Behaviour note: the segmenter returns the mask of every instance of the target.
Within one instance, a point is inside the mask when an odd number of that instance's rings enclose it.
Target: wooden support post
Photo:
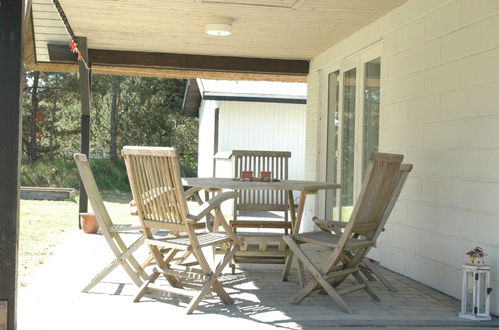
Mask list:
[[[7,306],[6,321],[6,329],[11,330],[16,329],[17,268],[17,262],[19,223],[19,193],[20,179],[19,175],[21,146],[21,87],[24,83],[22,62],[23,58],[23,41],[24,1],[12,0],[0,1],[0,131],[2,135],[0,142],[1,155],[0,160],[0,295],[3,318]]]
[[[90,139],[90,120],[91,98],[91,73],[88,55],[87,39],[84,37],[77,37],[76,40],[80,53],[84,60],[79,62],[80,87],[81,101],[81,152],[87,155],[87,158],[90,159],[89,155]],[[79,213],[86,213],[88,210],[88,196],[80,179]],[[78,216],[78,222],[81,229],[81,225]]]

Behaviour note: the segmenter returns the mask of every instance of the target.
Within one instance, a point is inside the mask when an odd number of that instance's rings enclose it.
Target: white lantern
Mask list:
[[[492,290],[490,287],[490,274],[491,266],[483,265],[462,264],[463,272],[463,284],[462,289],[461,312],[459,313],[459,317],[472,320],[492,320],[489,311],[490,294]]]

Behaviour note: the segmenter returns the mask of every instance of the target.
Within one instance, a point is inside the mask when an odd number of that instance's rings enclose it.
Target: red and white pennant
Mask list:
[[[77,60],[83,62],[86,68],[89,69],[90,69],[88,65],[83,57],[80,52],[78,48],[78,44],[75,40],[71,40],[70,47],[70,48],[72,52],[77,54]]]

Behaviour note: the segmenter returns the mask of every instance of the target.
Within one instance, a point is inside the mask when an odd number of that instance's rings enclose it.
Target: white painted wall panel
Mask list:
[[[306,105],[272,103],[250,102],[220,101],[219,151],[224,151],[240,149],[247,150],[262,150],[291,151],[292,155],[289,164],[289,179],[304,179],[305,124],[305,115]]]
[[[414,163],[414,169],[384,232],[380,237],[379,247],[373,254],[387,267],[460,299],[461,281],[460,264],[467,261],[466,252],[477,245],[483,247],[489,255],[486,260],[493,266],[492,278],[493,292],[499,292],[497,269],[499,265],[499,36],[499,0],[410,0],[403,5],[311,60],[308,95],[318,95],[321,87],[317,83],[320,70],[338,62],[377,40],[381,40],[382,49],[381,64],[382,70],[380,128],[380,147],[382,151],[404,153],[406,162]],[[316,156],[326,148],[321,139],[325,132],[314,129],[324,110],[319,102],[309,100],[307,118],[305,175],[307,179],[315,179],[325,165],[318,162]],[[491,307],[492,313],[499,314],[499,295],[495,293]],[[309,203],[305,219],[317,213],[317,203]]]
[[[213,173],[214,138],[215,110],[218,106],[218,102],[210,100],[207,101],[203,100],[199,111],[199,128],[198,151],[198,177],[211,177]]]

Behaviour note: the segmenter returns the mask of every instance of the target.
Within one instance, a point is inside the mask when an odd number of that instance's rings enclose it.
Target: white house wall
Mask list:
[[[214,138],[215,110],[218,106],[218,102],[211,100],[202,100],[199,112],[199,128],[198,151],[198,177],[211,177],[213,173]]]
[[[326,109],[321,105],[319,70],[339,62],[343,58],[376,41],[382,44],[381,64],[382,72],[381,83],[380,150],[387,152],[404,153],[406,162],[414,164],[414,169],[380,240],[376,255],[385,266],[458,298],[461,296],[461,275],[460,264],[466,261],[465,252],[479,245],[490,255],[485,260],[492,265],[492,312],[498,314],[499,291],[497,270],[499,257],[499,0],[409,0],[408,2],[313,59],[308,80],[308,102],[306,124],[305,174],[307,179],[320,179],[324,165],[320,160],[325,149],[324,132],[318,130]],[[307,204],[306,219],[318,211],[318,200],[310,199]]]
[[[219,151],[225,151],[242,149],[247,150],[262,150],[291,151],[292,156],[289,162],[289,179],[304,179],[304,157],[305,117],[306,105],[274,103],[250,102],[221,101],[219,117]]]

